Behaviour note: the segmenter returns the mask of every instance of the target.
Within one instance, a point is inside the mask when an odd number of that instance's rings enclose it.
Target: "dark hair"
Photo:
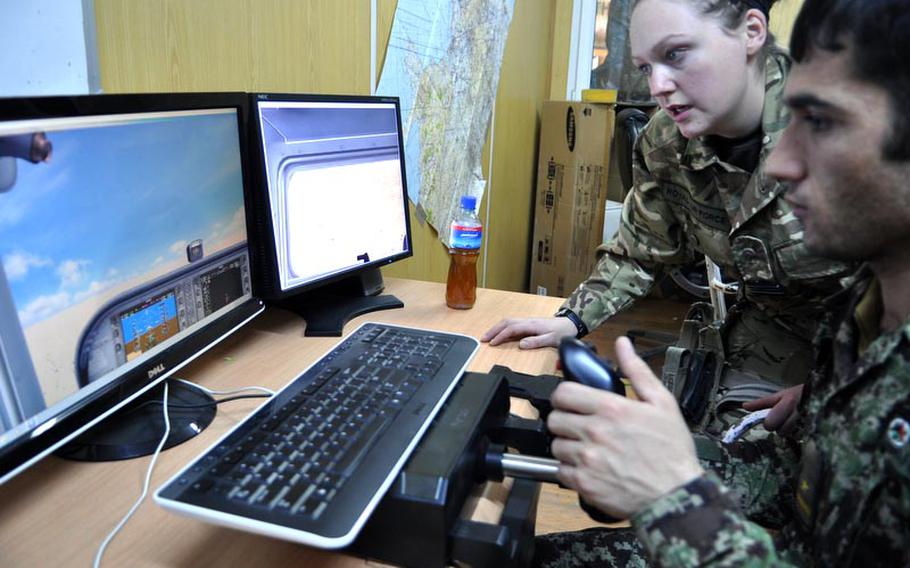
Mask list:
[[[750,9],[757,9],[763,13],[767,21],[770,22],[770,9],[777,0],[694,0],[704,14],[716,14],[723,24],[728,29],[735,29],[744,21],[746,12]],[[769,32],[769,39],[766,44],[774,40]]]
[[[910,159],[910,114],[903,109],[910,96],[910,3],[906,0],[806,0],[794,24],[791,39],[791,52],[795,60],[800,63],[810,59],[814,50],[837,52],[850,48],[853,75],[859,79],[880,86],[888,92],[891,104],[893,121],[890,135],[883,148],[883,157],[888,160],[903,161]]]
[[[766,21],[770,24],[770,11],[772,7],[778,0],[685,0],[700,10],[702,14],[714,16],[719,20],[725,29],[734,30],[740,26],[745,19],[746,13],[749,9],[757,9],[765,15]],[[775,38],[769,29],[763,50],[763,55],[774,44]],[[643,0],[633,0],[632,10]]]

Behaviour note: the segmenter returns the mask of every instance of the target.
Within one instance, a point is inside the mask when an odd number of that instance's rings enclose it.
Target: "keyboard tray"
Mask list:
[[[154,500],[167,510],[213,523],[322,548],[341,548],[351,543],[400,470],[463,373],[480,344],[469,336],[366,322],[160,488]]]

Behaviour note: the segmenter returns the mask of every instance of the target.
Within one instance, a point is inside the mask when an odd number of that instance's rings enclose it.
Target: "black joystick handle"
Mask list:
[[[610,391],[621,396],[625,396],[625,388],[616,370],[605,360],[598,357],[592,348],[575,338],[567,337],[562,340],[559,346],[559,359],[565,378],[598,389]],[[611,516],[584,501],[579,494],[579,503],[581,507],[593,520],[603,523],[614,523],[622,520]]]
[[[592,348],[575,338],[567,337],[562,340],[559,346],[559,359],[565,378],[595,388],[610,391],[625,397],[625,388],[616,370],[605,360],[598,357]]]

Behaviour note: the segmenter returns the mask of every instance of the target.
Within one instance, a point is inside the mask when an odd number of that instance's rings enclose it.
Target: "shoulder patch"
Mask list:
[[[895,417],[890,423],[887,429],[887,437],[892,446],[899,449],[905,447],[910,439],[910,423],[902,417]]]

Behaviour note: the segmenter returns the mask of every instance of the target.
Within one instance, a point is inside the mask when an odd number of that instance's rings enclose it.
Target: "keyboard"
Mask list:
[[[169,511],[226,526],[322,548],[341,548],[352,542],[394,479],[454,387],[479,346],[475,339],[460,335],[381,324],[365,323],[245,419],[155,492],[155,501]]]

